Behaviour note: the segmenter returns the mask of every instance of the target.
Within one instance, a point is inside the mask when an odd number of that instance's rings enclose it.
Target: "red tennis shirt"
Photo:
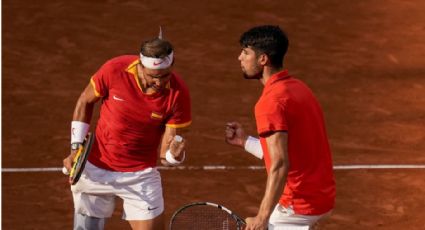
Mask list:
[[[113,171],[129,172],[141,170],[148,167],[156,167],[159,145],[166,126],[178,128],[190,125],[191,121],[191,105],[189,91],[183,81],[177,74],[173,73],[165,90],[160,93],[148,94],[143,93],[137,74],[137,65],[139,61],[139,57],[135,55],[127,55],[114,58],[106,62],[94,75],[91,79],[91,83],[97,96],[102,98],[102,103],[96,129],[96,139],[88,160],[93,164],[101,168]]]
[[[335,184],[333,170],[331,153],[326,132],[323,114],[320,105],[311,91],[304,83],[288,75],[286,70],[275,74],[267,81],[263,90],[262,94],[255,107],[255,114],[257,126],[257,130],[260,136],[267,171],[269,171],[270,165],[270,158],[265,138],[267,134],[277,131],[286,131],[288,134],[288,147],[289,169],[283,193],[280,198],[279,203],[285,207],[293,207],[295,214],[310,215],[317,215],[325,213],[329,211],[334,207],[335,197]]]

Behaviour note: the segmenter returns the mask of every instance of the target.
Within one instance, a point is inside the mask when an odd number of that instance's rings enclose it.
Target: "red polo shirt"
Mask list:
[[[155,167],[158,155],[158,148],[166,126],[176,127],[176,128],[188,126],[191,122],[191,103],[188,89],[180,77],[173,72],[167,88],[162,92],[149,95],[142,92],[141,84],[137,76],[136,66],[139,62],[139,57],[134,55],[126,55],[109,60],[92,76],[91,83],[97,96],[102,98],[102,104],[100,110],[100,116],[97,124],[95,144],[88,160],[98,167],[114,171],[137,171],[149,167]]]
[[[280,204],[286,207],[292,206],[296,214],[309,215],[315,215],[322,214],[331,210],[334,206],[335,194],[335,184],[333,172],[331,152],[329,146],[325,127],[323,114],[320,105],[311,91],[304,83],[288,75],[288,71],[283,71],[273,75],[266,83],[262,94],[255,107],[255,113],[257,128],[260,138],[264,154],[264,158],[267,171],[269,171],[270,165],[270,158],[266,142],[264,136],[271,132],[280,131],[286,131],[288,134],[288,146],[289,170],[284,191],[279,201]]]

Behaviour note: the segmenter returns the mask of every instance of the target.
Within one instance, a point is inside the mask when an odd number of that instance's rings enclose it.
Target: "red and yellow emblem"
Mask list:
[[[163,119],[163,115],[161,113],[153,112],[151,114],[151,118],[154,119],[159,120]]]

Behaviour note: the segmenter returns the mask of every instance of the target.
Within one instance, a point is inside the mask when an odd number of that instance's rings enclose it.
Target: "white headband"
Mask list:
[[[153,69],[165,69],[170,67],[173,62],[173,52],[171,52],[167,57],[161,58],[156,58],[144,56],[141,52],[140,54],[140,58],[141,62],[146,68]]]

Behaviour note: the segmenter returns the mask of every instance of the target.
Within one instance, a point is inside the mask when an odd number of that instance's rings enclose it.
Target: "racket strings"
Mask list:
[[[234,230],[238,229],[238,224],[236,220],[228,213],[218,208],[210,206],[204,205],[199,205],[197,206],[192,206],[182,210],[173,217],[171,228],[173,230],[201,230],[199,229],[208,230]]]

